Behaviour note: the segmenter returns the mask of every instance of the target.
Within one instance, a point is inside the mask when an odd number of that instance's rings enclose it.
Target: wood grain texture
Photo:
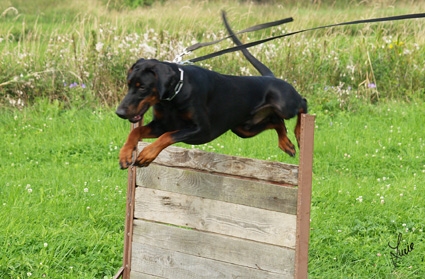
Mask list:
[[[294,274],[294,262],[295,250],[286,248],[227,236],[213,233],[207,233],[189,229],[139,220],[134,220],[134,228],[133,243],[148,244],[156,247],[175,251],[194,256],[231,263],[237,265],[288,275]]]
[[[296,219],[296,215],[277,212],[240,205],[164,191],[137,187],[135,201],[136,199],[134,217],[137,219],[141,219],[154,221],[171,224],[178,226],[184,226],[199,230],[217,233],[262,242],[291,248],[295,248]]]
[[[306,115],[302,115],[301,137],[300,144],[301,148],[300,157],[300,162],[299,189],[297,205],[297,227],[296,250],[296,262],[295,266],[296,268],[295,277],[298,279],[308,279],[308,252],[310,228],[310,214],[311,206],[312,184],[313,157],[314,141],[314,136],[315,116],[311,115]]]
[[[130,273],[130,279],[168,279],[164,277],[160,277],[144,273],[145,272],[141,272],[133,271],[133,269]]]
[[[202,151],[195,149],[186,149],[173,146],[169,146],[161,152],[159,156],[153,161],[158,164],[173,167],[190,168],[205,172],[229,175],[243,177],[247,179],[254,179],[283,184],[297,185],[298,179],[298,166],[276,162],[245,158],[226,155]],[[138,148],[140,152],[148,143],[140,142]]]
[[[179,279],[183,279],[194,278],[198,279],[225,278],[245,278],[268,279],[278,279],[293,278],[293,275],[289,276],[269,272],[258,269],[249,268],[228,263],[190,255],[175,251],[160,248],[145,244],[133,243],[132,271],[144,273],[166,278]]]
[[[233,177],[204,173],[189,169],[173,168],[155,164],[151,164],[148,168],[138,168],[137,173],[137,185],[150,188],[217,200],[236,204],[245,205],[291,214],[296,214],[297,206],[297,196],[298,188],[282,186],[259,181],[247,180]]]

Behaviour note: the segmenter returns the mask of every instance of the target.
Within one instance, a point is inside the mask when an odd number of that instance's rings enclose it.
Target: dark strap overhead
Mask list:
[[[261,24],[253,26],[235,33],[237,34],[241,34],[249,32],[256,31],[276,26],[286,23],[292,22],[293,18],[291,17],[271,22]],[[185,51],[190,52],[205,46],[207,46],[215,44],[231,37],[232,36],[227,36],[221,39],[209,42],[201,43],[197,43],[185,49]]]
[[[391,21],[404,20],[408,19],[423,18],[425,17],[425,13],[420,13],[416,14],[411,14],[394,16],[378,18],[359,20],[352,21],[334,24],[316,27],[297,31],[275,36],[260,40],[229,48],[222,50],[206,55],[188,60],[185,62],[193,63],[201,61],[222,55],[231,52],[237,51],[242,49],[247,48],[267,42],[273,40],[284,37],[293,35],[304,32],[320,29],[333,27],[347,25],[352,25],[365,23],[369,23]],[[229,37],[228,35],[225,39]]]

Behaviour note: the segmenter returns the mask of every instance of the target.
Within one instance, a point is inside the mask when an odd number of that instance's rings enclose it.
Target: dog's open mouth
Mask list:
[[[135,123],[140,122],[138,121],[142,120],[143,116],[149,108],[150,106],[149,104],[145,104],[142,108],[140,112],[135,116],[129,119],[130,122]]]

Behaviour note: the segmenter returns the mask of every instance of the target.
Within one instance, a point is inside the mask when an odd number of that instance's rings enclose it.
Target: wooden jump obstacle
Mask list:
[[[295,165],[230,156],[171,146],[161,152],[155,161],[147,168],[129,168],[123,266],[113,278],[133,279],[152,278],[188,279],[213,278],[262,278],[266,279],[289,278],[307,278],[313,150],[314,124],[314,116],[306,114],[302,116],[299,166]],[[147,144],[139,143],[139,151]]]

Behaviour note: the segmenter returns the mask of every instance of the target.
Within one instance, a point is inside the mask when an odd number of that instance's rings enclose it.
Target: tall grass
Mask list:
[[[296,22],[262,32],[255,32],[241,37],[246,42],[283,33],[321,25],[357,19],[417,12],[425,4],[401,2],[368,2],[346,6],[318,4],[279,4],[271,5],[237,4],[232,2],[218,1],[205,2],[175,1],[155,5],[151,8],[138,9],[121,12],[110,10],[100,3],[75,1],[69,5],[62,3],[53,7],[50,1],[40,1],[48,7],[42,12],[37,4],[28,7],[18,2],[16,10],[4,8],[0,30],[0,53],[2,57],[0,64],[0,93],[4,102],[17,106],[30,103],[40,96],[69,103],[73,100],[85,105],[94,101],[106,105],[115,105],[125,91],[125,73],[129,66],[139,57],[171,60],[186,47],[196,42],[205,42],[225,36],[220,19],[220,9],[227,9],[232,24],[236,30],[255,24],[290,16],[294,17]],[[295,35],[252,48],[252,52],[279,76],[291,82],[304,95],[310,98],[317,98],[329,108],[350,109],[359,101],[374,102],[384,99],[398,99],[409,100],[424,97],[423,83],[425,54],[422,50],[424,43],[425,20],[404,21],[340,27]],[[224,73],[235,74],[257,74],[237,52],[199,63],[199,65]],[[187,57],[193,57],[231,46],[230,41],[203,49]],[[30,9],[40,12],[34,14]]]

